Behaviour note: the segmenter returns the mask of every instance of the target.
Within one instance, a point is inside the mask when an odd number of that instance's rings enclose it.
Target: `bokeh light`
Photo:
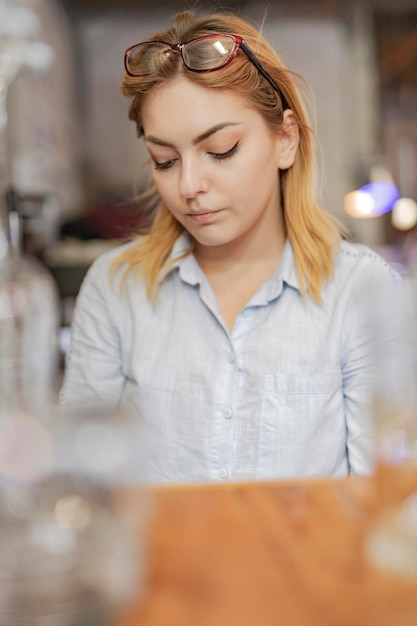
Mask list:
[[[396,201],[393,207],[391,217],[392,225],[397,229],[403,231],[411,230],[417,223],[417,202],[411,198],[403,197]]]
[[[361,187],[358,191],[368,194],[372,199],[374,204],[372,214],[379,215],[391,211],[394,204],[400,197],[399,189],[392,183],[381,181],[370,183]]]
[[[344,209],[347,214],[355,218],[361,218],[372,217],[374,208],[374,202],[371,196],[364,192],[356,190],[349,193],[345,196],[344,203]]]
[[[394,203],[400,199],[400,193],[397,187],[392,183],[384,181],[380,181],[367,184],[358,189],[347,194],[344,201],[344,209],[346,213],[355,218],[363,218],[376,217],[392,210]]]

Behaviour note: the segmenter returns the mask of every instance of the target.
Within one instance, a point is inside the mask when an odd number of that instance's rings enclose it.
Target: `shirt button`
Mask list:
[[[234,363],[235,359],[235,357],[233,353],[230,353],[228,359],[228,360],[230,363]]]
[[[244,317],[248,317],[252,314],[251,313],[250,309],[244,309],[243,314]]]
[[[227,419],[231,418],[232,414],[232,410],[230,408],[226,408],[225,410],[224,408],[223,415],[225,419]]]
[[[226,468],[222,468],[219,472],[219,474],[220,478],[224,479],[228,477],[228,472]]]

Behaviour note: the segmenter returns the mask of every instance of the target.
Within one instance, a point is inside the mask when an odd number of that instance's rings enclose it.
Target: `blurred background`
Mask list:
[[[132,197],[147,185],[149,174],[141,165],[147,158],[141,141],[136,136],[134,124],[127,119],[128,101],[120,92],[124,50],[149,34],[167,26],[173,14],[185,8],[209,9],[224,8],[237,11],[259,26],[263,23],[264,32],[288,67],[302,74],[313,87],[316,99],[317,129],[323,152],[325,176],[322,203],[346,224],[353,239],[377,249],[389,262],[413,272],[417,267],[415,239],[417,210],[417,0],[228,0],[223,2],[147,0],[0,0],[0,96],[3,92],[3,105],[0,111],[0,185],[10,213],[16,218],[12,225],[15,243],[24,253],[39,257],[56,277],[60,292],[64,327],[69,323],[75,294],[90,262],[103,250],[144,225],[146,218]],[[9,59],[19,53],[23,59],[19,71],[11,72]],[[386,184],[372,196],[371,184]],[[26,46],[14,53],[16,41]]]

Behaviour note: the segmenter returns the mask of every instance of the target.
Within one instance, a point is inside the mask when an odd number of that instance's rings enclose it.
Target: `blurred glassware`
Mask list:
[[[377,499],[376,520],[367,538],[366,551],[371,561],[378,566],[405,576],[417,578],[417,283],[408,276],[392,289],[375,289],[371,296],[372,306],[371,317],[375,362],[374,404],[376,457],[375,482]]]
[[[13,468],[13,479],[3,477],[0,493],[0,622],[11,626],[104,626],[111,623],[115,612],[140,594],[144,570],[146,543],[145,537],[150,508],[149,494],[142,484],[142,466],[140,450],[140,423],[126,410],[84,406],[40,420],[17,420],[19,435],[15,440],[16,453]],[[32,441],[29,451],[25,456],[25,440]],[[10,448],[7,438],[3,447]]]
[[[54,445],[54,473],[83,477],[96,483],[108,486],[134,486],[143,484],[145,472],[143,442],[143,424],[135,412],[121,406],[111,407],[100,405],[78,405],[74,397],[74,404],[65,410],[61,409],[57,417],[50,420],[48,431]]]
[[[0,505],[0,622],[9,626],[101,626],[111,623],[112,610],[136,591],[136,558],[129,533],[123,532],[119,520],[98,488],[86,482],[82,485],[68,479],[58,480],[56,476],[49,480],[45,480],[25,492],[11,489],[9,493],[3,490]]]
[[[41,418],[50,410],[53,391],[57,381],[58,351],[58,329],[59,323],[57,290],[52,276],[34,259],[29,261],[11,249],[5,207],[0,206],[0,418],[2,422],[0,429],[5,426],[12,415],[24,415]]]
[[[58,310],[55,284],[50,274],[34,261],[23,258],[11,249],[5,213],[0,211],[0,623],[9,626],[102,626],[109,621],[113,608],[137,593],[142,565],[142,531],[145,507],[142,491],[136,489],[139,476],[135,468],[138,451],[135,447],[135,423],[125,411],[112,412],[84,407],[68,414],[57,415],[54,390],[58,359]]]
[[[41,28],[40,19],[34,10],[30,8],[24,0],[2,0],[0,4],[0,77],[8,83],[12,82],[18,72],[22,69],[38,72],[42,72],[49,68],[53,59],[53,50],[48,44],[38,39]]]

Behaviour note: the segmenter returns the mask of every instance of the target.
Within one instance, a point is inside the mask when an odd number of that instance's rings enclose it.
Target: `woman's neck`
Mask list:
[[[195,257],[203,270],[212,272],[234,270],[239,271],[239,267],[244,268],[248,266],[269,267],[277,267],[285,244],[286,236],[283,221],[279,220],[268,228],[260,231],[254,229],[243,236],[219,246],[205,246],[196,242]]]

